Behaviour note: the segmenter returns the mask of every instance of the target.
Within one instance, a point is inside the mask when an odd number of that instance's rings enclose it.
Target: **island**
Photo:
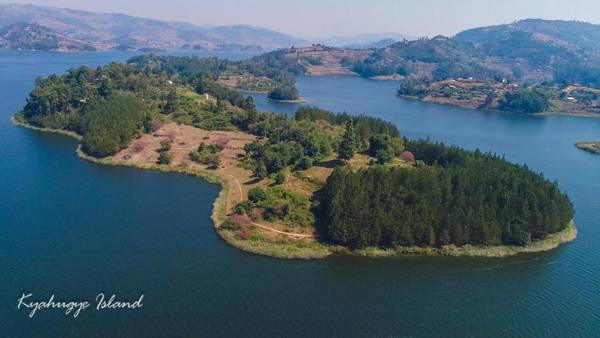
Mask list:
[[[67,73],[38,79],[23,108],[12,117],[15,124],[75,136],[81,141],[77,151],[81,157],[96,163],[182,173],[199,177],[223,187],[214,205],[212,217],[215,229],[225,241],[244,251],[280,258],[321,258],[337,253],[383,256],[414,254],[466,255],[495,257],[550,249],[576,238],[572,205],[568,197],[557,185],[525,166],[514,164],[495,154],[467,150],[425,140],[412,140],[402,136],[396,126],[380,119],[364,115],[339,114],[309,106],[300,107],[294,116],[257,111],[253,99],[221,83],[210,65],[246,67],[248,63],[199,58],[140,56],[124,64],[113,63],[103,67],[70,69]],[[253,69],[258,75],[265,70]]]
[[[574,145],[580,149],[595,154],[600,154],[600,142],[578,142]]]

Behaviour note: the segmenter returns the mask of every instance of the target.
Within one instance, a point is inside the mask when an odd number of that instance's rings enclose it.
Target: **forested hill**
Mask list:
[[[36,24],[16,23],[0,29],[0,48],[13,50],[64,51],[94,51],[97,49],[90,44],[80,40],[70,38],[52,31],[45,27]]]
[[[357,73],[363,77],[406,78],[415,78],[431,80],[442,80],[450,78],[470,78],[497,80],[504,79],[523,82],[558,82],[590,84],[600,84],[600,69],[597,65],[600,60],[600,26],[582,22],[537,20],[529,19],[505,25],[477,28],[462,32],[453,37],[438,36],[410,41],[403,40],[382,48],[364,49],[337,48],[318,45],[269,53],[257,58],[257,62],[279,60],[271,65],[293,73],[299,73],[312,75]]]
[[[537,19],[527,19],[507,24],[475,28],[466,30],[459,33],[453,38],[456,40],[482,44],[509,39],[513,33],[519,32],[532,34],[542,41],[546,41],[552,44],[578,49],[600,50],[600,25],[576,21],[547,20]]]
[[[529,19],[506,25],[470,29],[450,38],[440,36],[429,39],[399,42],[375,52],[363,62],[354,65],[354,70],[363,76],[400,75],[441,80],[451,77],[473,77],[481,79],[509,79],[527,82],[540,82],[547,81],[591,84],[600,83],[600,70],[597,65],[600,60],[600,25],[571,21],[554,21]]]
[[[301,40],[266,28],[243,25],[207,27],[183,22],[163,21],[113,13],[100,13],[52,7],[30,5],[10,4],[0,6],[0,27],[7,27],[16,23],[43,26],[46,30],[69,39],[85,42],[98,50],[109,49],[136,49],[143,48],[176,49],[239,50],[250,49],[263,49],[268,50],[280,48],[285,48],[305,43]],[[5,44],[6,49],[11,46]]]

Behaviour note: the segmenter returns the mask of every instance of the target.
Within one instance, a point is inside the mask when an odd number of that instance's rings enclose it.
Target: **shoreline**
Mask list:
[[[152,170],[167,173],[177,173],[195,177],[202,179],[209,183],[219,185],[221,189],[213,204],[211,215],[214,230],[216,231],[220,238],[230,245],[238,249],[249,253],[281,259],[317,259],[329,256],[332,252],[326,244],[319,243],[286,242],[276,242],[262,239],[258,240],[243,240],[236,238],[234,234],[230,231],[221,227],[227,220],[227,201],[229,197],[229,187],[225,180],[214,173],[201,169],[194,169],[184,166],[176,166],[153,164],[141,164],[104,158],[95,158],[84,153],[78,145],[76,152],[79,157],[90,162],[98,164],[134,168],[145,170]]]
[[[334,254],[343,254],[352,256],[377,257],[400,257],[410,255],[424,255],[466,257],[507,257],[522,253],[529,253],[553,250],[562,244],[567,243],[576,239],[577,230],[573,221],[561,232],[548,235],[546,239],[534,242],[526,246],[478,246],[466,245],[462,247],[450,245],[439,248],[433,247],[400,247],[393,249],[368,248],[357,250],[351,250],[347,248],[318,242],[284,241],[277,242],[263,239],[253,240],[243,240],[236,238],[231,231],[221,228],[222,224],[227,220],[227,201],[229,197],[229,187],[225,180],[214,173],[201,169],[194,169],[184,166],[176,166],[153,164],[141,164],[104,158],[96,158],[83,153],[79,144],[76,150],[77,155],[84,160],[97,164],[116,166],[158,171],[168,173],[178,173],[200,178],[210,183],[219,185],[221,189],[213,204],[211,215],[213,227],[221,239],[230,245],[242,251],[253,254],[280,259],[322,259]],[[81,140],[82,136],[73,132],[33,126],[13,116],[10,121],[17,126],[38,131],[55,133]]]
[[[467,105],[454,104],[445,102],[439,102],[434,100],[430,101],[425,100],[421,98],[414,96],[400,95],[396,95],[398,98],[438,105],[445,106],[462,108],[476,111],[480,111],[496,113],[507,114],[523,115],[528,116],[547,116],[551,117],[556,116],[586,118],[600,118],[600,114],[586,113],[578,113],[555,111],[547,111],[538,113],[528,114],[524,114],[515,112],[496,109],[474,107]]]
[[[63,135],[71,137],[80,141],[82,140],[82,136],[74,132],[65,130],[38,127],[21,120],[18,115],[13,115],[10,120],[14,125],[21,127],[38,131],[51,133]]]
[[[267,97],[267,100],[271,102],[278,103],[284,103],[295,104],[304,103],[307,101],[301,98],[294,100],[280,100],[272,99]]]
[[[466,245],[459,247],[452,245],[447,245],[440,248],[432,247],[400,247],[392,249],[367,248],[356,251],[355,253],[362,256],[371,257],[396,257],[404,255],[425,255],[442,256],[465,257],[499,258],[512,256],[523,253],[532,253],[549,251],[555,249],[561,245],[576,240],[577,232],[573,219],[565,229],[557,233],[550,234],[543,240],[533,242],[525,246],[510,246],[506,245],[492,246],[482,246]]]
[[[599,155],[600,153],[600,142],[586,141],[579,141],[581,142],[576,142],[575,145],[578,149],[594,154]]]
[[[241,89],[236,87],[229,87],[236,90],[240,92],[240,93],[255,94],[265,94],[265,95],[269,93],[269,91],[257,91]]]

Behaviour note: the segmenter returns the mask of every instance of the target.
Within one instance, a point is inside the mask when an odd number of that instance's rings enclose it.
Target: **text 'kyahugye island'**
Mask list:
[[[396,126],[386,121],[364,115],[337,114],[314,107],[302,107],[292,116],[257,111],[252,99],[231,88],[269,92],[274,100],[298,100],[294,77],[274,66],[279,54],[270,54],[243,61],[228,61],[215,58],[142,56],[132,58],[125,64],[113,64],[96,68],[83,67],[37,80],[24,108],[14,116],[13,121],[24,126],[66,133],[81,139],[80,156],[99,163],[185,173],[201,177],[224,187],[212,210],[215,229],[223,239],[242,250],[282,258],[320,258],[336,252],[370,255],[391,255],[403,253],[433,253],[453,255],[504,256],[521,252],[546,250],[575,238],[572,203],[559,187],[525,166],[514,164],[495,154],[469,151],[425,140],[411,140],[402,136]],[[319,60],[302,56],[303,60],[318,66]]]

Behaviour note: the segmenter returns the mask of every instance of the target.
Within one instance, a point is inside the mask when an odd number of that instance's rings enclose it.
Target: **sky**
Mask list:
[[[0,0],[0,3],[25,3],[103,12],[115,12],[164,20],[185,21],[200,25],[218,25],[247,24],[269,28],[303,38],[319,38],[335,36],[347,36],[368,33],[382,33],[393,32],[418,37],[442,34],[449,36],[468,28],[506,23],[526,18],[560,19],[585,21],[600,24],[600,1],[596,0],[381,0],[228,0],[47,0]]]

